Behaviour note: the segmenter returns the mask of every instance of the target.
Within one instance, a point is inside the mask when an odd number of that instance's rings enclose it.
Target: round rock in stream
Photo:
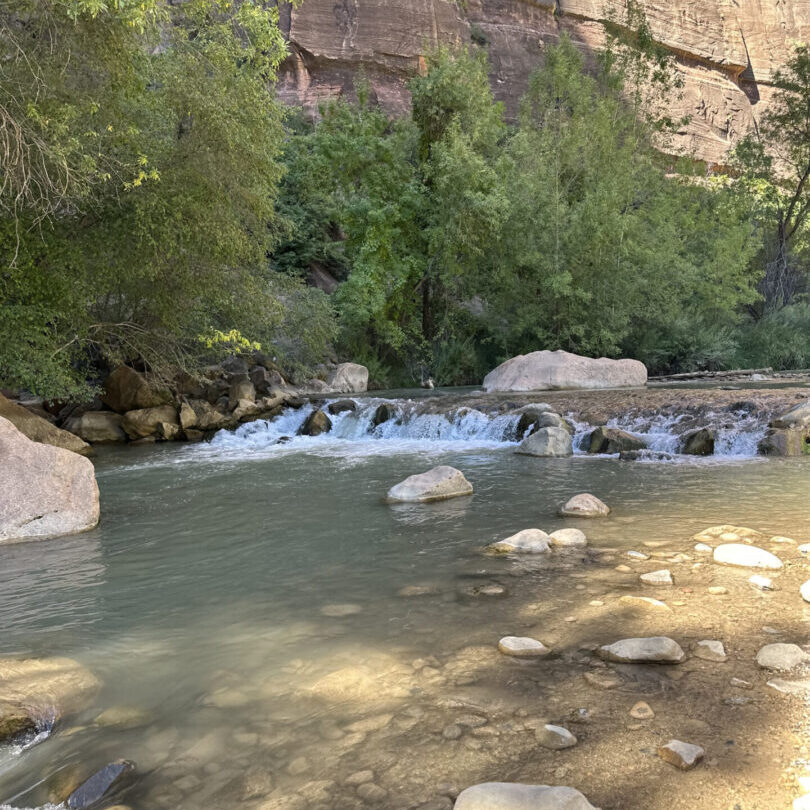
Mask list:
[[[596,810],[581,792],[569,787],[537,785],[497,782],[477,784],[468,788],[460,793],[454,806],[454,810]]]
[[[798,645],[786,643],[775,643],[766,645],[759,650],[756,660],[760,667],[772,670],[790,670],[807,661],[809,657]]]
[[[774,554],[758,547],[737,543],[727,543],[714,548],[713,559],[718,563],[742,567],[778,570],[783,567],[782,561]]]
[[[455,497],[473,494],[473,487],[460,470],[446,465],[440,465],[424,473],[412,475],[390,489],[387,494],[387,501],[392,502],[425,502],[449,499]]]
[[[508,636],[500,639],[498,646],[499,651],[505,655],[521,658],[533,658],[546,656],[552,651],[541,642],[533,638]]]
[[[544,531],[534,528],[529,528],[521,531],[503,540],[491,544],[486,547],[488,552],[501,553],[518,553],[535,554],[550,552],[550,536]]]
[[[587,539],[585,534],[581,530],[573,528],[568,528],[555,531],[550,534],[551,543],[555,546],[560,547],[583,547],[587,546]]]
[[[575,517],[600,517],[607,516],[611,510],[607,505],[594,495],[587,493],[583,493],[574,496],[568,500],[565,504],[560,507],[559,512],[560,516]]]
[[[681,663],[686,657],[682,648],[673,640],[667,637],[645,637],[641,638],[631,638],[620,640],[610,645],[600,647],[598,651],[600,657],[606,660],[625,663]]]

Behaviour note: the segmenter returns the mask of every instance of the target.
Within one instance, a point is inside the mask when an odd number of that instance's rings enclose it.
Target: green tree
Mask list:
[[[740,177],[738,187],[744,199],[748,201],[762,238],[763,248],[760,259],[766,269],[760,286],[764,304],[755,311],[757,315],[788,305],[807,288],[806,231],[807,218],[810,211],[810,51],[805,45],[797,48],[785,67],[775,73],[772,83],[775,90],[769,109],[764,113],[758,127],[739,143],[735,151],[735,167]]]

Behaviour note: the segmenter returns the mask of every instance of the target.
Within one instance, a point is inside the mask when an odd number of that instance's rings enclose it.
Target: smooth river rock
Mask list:
[[[705,753],[703,748],[696,745],[673,739],[664,746],[659,747],[658,752],[658,756],[665,761],[682,770],[688,770],[695,767],[703,758]]]
[[[806,580],[800,587],[800,594],[802,598],[805,602],[810,602],[810,580]]]
[[[533,658],[546,656],[552,651],[538,640],[528,637],[521,637],[507,636],[500,639],[498,646],[499,651],[505,655],[521,658]]]
[[[10,421],[0,417],[0,541],[43,538],[78,533],[94,527],[99,521],[99,493],[92,462],[72,451],[33,441],[24,436]]]
[[[783,566],[782,561],[774,554],[758,547],[739,543],[726,543],[714,548],[713,558],[716,563],[751,568],[758,568],[772,570],[780,570]]]
[[[541,428],[524,439],[515,451],[517,454],[541,457],[566,457],[572,455],[573,449],[571,435],[565,428],[552,426]]]
[[[582,530],[571,528],[554,531],[550,535],[552,545],[559,547],[583,547],[587,546],[587,538]]]
[[[776,643],[763,646],[757,654],[756,660],[760,667],[771,670],[791,670],[808,660],[809,656],[797,644],[783,643]]]
[[[592,454],[613,454],[643,450],[647,448],[646,442],[636,435],[620,429],[603,426],[596,429],[591,433],[588,442],[588,452]]]
[[[486,375],[482,384],[486,391],[520,391],[578,389],[600,389],[645,386],[647,381],[647,369],[640,361],[627,359],[615,360],[604,358],[593,359],[560,350],[554,351],[542,350],[511,358]]]
[[[568,500],[565,504],[560,507],[559,512],[560,516],[573,517],[598,517],[607,516],[611,510],[607,505],[594,495],[587,493],[583,493],[574,496]]]
[[[391,502],[425,502],[441,500],[473,494],[473,488],[462,472],[455,468],[442,465],[434,468],[424,473],[412,475],[390,489],[387,494],[387,500]]]
[[[487,551],[498,553],[520,553],[531,554],[546,553],[550,551],[551,537],[543,531],[535,528],[529,528],[521,531],[503,540],[487,545]]]
[[[553,750],[562,750],[577,745],[577,738],[569,730],[563,727],[551,724],[546,724],[536,730],[535,735],[539,744],[544,747]]]
[[[660,637],[653,637],[631,638],[620,640],[610,645],[606,645],[599,648],[599,655],[606,660],[625,663],[681,663],[686,657],[682,648],[672,638]]]
[[[724,646],[720,640],[701,640],[696,643],[693,649],[694,656],[701,659],[714,662],[725,662],[727,657]]]
[[[65,424],[66,429],[75,434],[85,441],[93,444],[125,442],[128,438],[121,425],[123,416],[112,411],[87,411],[77,417],[71,417]]]
[[[671,573],[668,569],[654,571],[641,574],[639,578],[642,583],[649,585],[673,585],[673,581]]]
[[[516,783],[490,782],[472,786],[461,792],[454,805],[454,810],[596,810],[582,793],[571,787],[520,784]]]

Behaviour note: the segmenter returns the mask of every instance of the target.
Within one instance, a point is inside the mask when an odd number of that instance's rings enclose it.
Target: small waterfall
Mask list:
[[[234,431],[219,431],[208,446],[211,450],[243,452],[273,449],[343,451],[351,444],[355,452],[368,454],[452,449],[505,447],[519,443],[518,426],[522,413],[529,408],[547,406],[537,403],[503,413],[462,406],[439,411],[435,400],[362,398],[354,400],[355,408],[328,415],[333,425],[329,432],[318,437],[300,436],[298,431],[316,407],[328,408],[337,398],[295,409],[286,407],[277,418],[246,423]],[[633,433],[643,439],[652,453],[663,453],[677,456],[682,446],[684,434],[699,427],[708,427],[715,433],[715,457],[744,458],[756,456],[758,442],[765,434],[767,427],[761,416],[744,411],[701,414],[631,414],[611,419],[606,425]],[[576,455],[587,454],[587,437],[595,426],[577,421],[569,413],[568,420],[574,427],[573,443]],[[384,420],[377,418],[381,405],[388,411]]]

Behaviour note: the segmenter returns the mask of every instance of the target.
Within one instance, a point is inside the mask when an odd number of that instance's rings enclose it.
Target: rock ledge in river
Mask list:
[[[387,494],[387,501],[392,502],[424,502],[435,501],[473,494],[473,488],[462,472],[453,467],[442,465],[434,468],[424,473],[412,475],[390,489]]]

